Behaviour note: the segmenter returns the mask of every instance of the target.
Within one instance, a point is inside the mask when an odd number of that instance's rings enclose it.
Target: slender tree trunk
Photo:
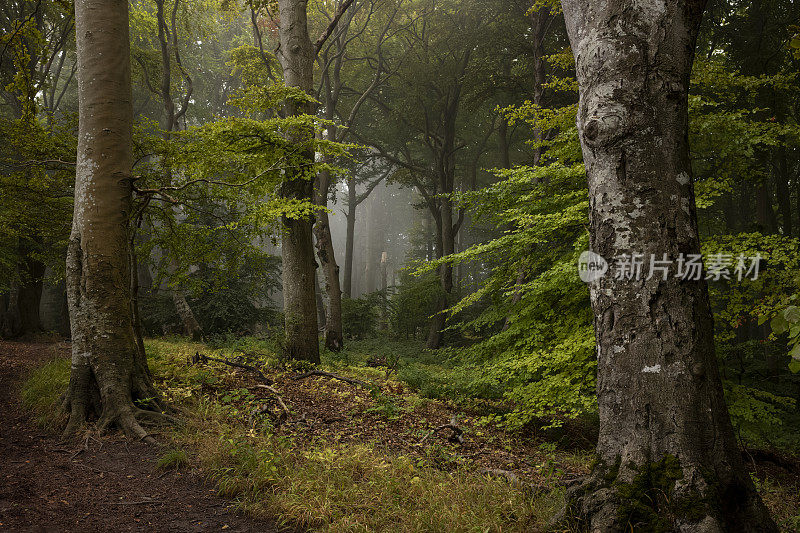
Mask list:
[[[200,340],[202,337],[202,329],[194,314],[187,300],[184,291],[174,288],[171,292],[176,311],[183,325],[185,335],[195,340]]]
[[[320,363],[315,294],[315,274],[316,266],[312,234],[313,220],[307,218],[295,219],[283,216],[282,221],[284,229],[281,248],[285,323],[285,334],[284,349],[289,358]],[[313,91],[313,72],[314,50],[308,34],[307,21],[307,0],[279,0],[280,19],[278,27],[280,44],[276,54],[282,66],[285,86],[298,88],[311,95]],[[302,167],[288,170],[280,194],[285,198],[313,202],[313,182],[307,178]],[[286,116],[313,114],[313,104],[288,101],[285,106]],[[301,145],[310,145],[314,132],[310,129],[293,134]],[[300,165],[314,162],[314,153],[310,146],[299,157]]]
[[[501,117],[498,129],[498,148],[500,155],[500,168],[511,168],[509,143],[508,134],[508,125],[509,127],[508,119],[503,116]]]
[[[330,227],[328,212],[323,210],[318,214],[314,229],[316,240],[317,254],[324,277],[327,303],[325,307],[325,346],[332,351],[340,351],[343,345],[342,310],[342,292],[340,282],[340,271],[336,258]],[[316,204],[322,207],[327,207],[328,193],[330,186],[331,175],[329,171],[323,170],[317,174],[317,183]],[[333,125],[328,128],[328,138],[333,141],[336,137],[336,129]],[[329,113],[326,118],[333,120],[333,114]],[[333,163],[332,159],[328,158],[327,163]]]
[[[430,349],[438,349],[442,345],[444,338],[444,331],[447,317],[445,312],[449,305],[449,298],[453,288],[453,268],[451,263],[441,264],[438,271],[442,291],[439,296],[436,303],[436,312],[432,318],[427,338],[426,346]],[[439,235],[437,249],[437,259],[453,254],[455,249],[455,235],[453,225],[453,219],[452,202],[447,198],[442,198],[440,203],[441,207],[441,221],[438,225]]]
[[[332,351],[339,351],[343,347],[342,324],[342,293],[339,281],[339,267],[336,262],[329,221],[327,212],[320,212],[314,230],[317,240],[317,256],[320,262],[325,278],[325,293],[327,297],[327,302],[325,318],[325,346]]]
[[[78,64],[79,126],[74,215],[67,256],[67,289],[72,332],[72,370],[64,406],[69,415],[64,435],[73,435],[93,415],[98,416],[100,430],[116,424],[129,436],[152,441],[139,421],[163,421],[163,415],[137,407],[134,402],[158,408],[159,401],[143,353],[137,344],[132,311],[130,237],[132,142],[132,109],[128,20],[128,4],[126,0],[78,0],[75,5]]]
[[[797,214],[797,222],[795,226],[797,233],[797,237],[800,238],[800,170],[795,177],[794,183],[795,187],[795,192],[796,206],[795,210]]]
[[[352,284],[353,264],[354,242],[357,203],[357,197],[355,177],[348,177],[348,209],[346,217],[347,224],[346,233],[345,270],[344,277],[344,293],[348,298],[352,298]]]
[[[18,306],[20,321],[20,333],[24,334],[29,333],[33,333],[42,331],[42,326],[40,318],[40,307],[43,285],[43,279],[45,271],[45,266],[42,262],[30,257],[28,252],[23,257],[23,279],[19,287],[18,300]]]
[[[9,298],[7,293],[3,292],[4,293],[0,293],[0,339],[9,338],[11,335],[10,328],[8,323],[9,319],[8,314],[8,302]]]
[[[162,74],[161,78],[160,93],[164,107],[164,128],[163,137],[165,141],[169,141],[173,131],[179,130],[179,116],[186,112],[185,105],[177,114],[173,100],[171,79],[172,71],[172,64],[170,50],[170,29],[164,12],[165,0],[156,0],[156,17],[158,25],[158,35],[161,51]],[[177,314],[183,325],[184,334],[195,340],[201,339],[203,334],[202,329],[192,309],[187,300],[185,293],[180,287],[170,288],[170,291]],[[172,181],[172,172],[170,168],[165,168],[165,182],[170,185]],[[173,258],[170,263],[170,270],[173,274],[180,268]],[[176,49],[172,51],[177,54],[177,34],[171,36],[173,45]],[[178,0],[174,0],[173,8],[178,9]],[[176,32],[174,13],[172,32]],[[191,94],[191,85],[186,100],[186,105]],[[179,209],[174,209],[175,217],[179,216]]]
[[[769,177],[765,177],[763,182],[758,185],[756,192],[756,217],[759,231],[764,234],[773,234],[777,232],[777,221],[772,204],[772,195]]]
[[[569,492],[573,511],[588,522],[591,531],[777,532],[741,460],[726,407],[714,349],[713,322],[705,280],[680,280],[673,271],[666,281],[659,275],[630,280],[609,274],[590,284],[598,358],[598,403],[600,422],[596,467],[582,486]],[[645,258],[700,253],[688,144],[688,87],[696,37],[705,2],[673,0],[644,6],[627,0],[562,0],[569,37],[575,57],[580,91],[578,125],[589,183],[591,250],[607,259],[640,252]]]
[[[788,236],[793,236],[793,231],[792,216],[791,197],[789,187],[789,176],[785,145],[781,145],[778,149],[778,172],[775,178],[778,197],[778,203],[781,216],[783,235]]]
[[[315,273],[314,285],[315,291],[315,299],[317,314],[317,322],[324,330],[326,323],[326,316],[325,305],[319,283],[319,278],[316,272]]]

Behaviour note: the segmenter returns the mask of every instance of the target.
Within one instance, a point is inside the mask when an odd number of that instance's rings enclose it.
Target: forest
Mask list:
[[[710,533],[800,532],[800,2],[784,0],[1,0],[0,10],[0,531],[653,532]]]

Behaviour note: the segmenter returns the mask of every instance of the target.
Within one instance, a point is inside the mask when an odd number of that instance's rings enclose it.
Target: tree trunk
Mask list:
[[[172,71],[169,37],[170,29],[164,11],[165,0],[156,0],[156,17],[158,25],[158,38],[160,43],[162,71],[160,93],[165,110],[163,139],[168,142],[171,138],[172,132],[179,130],[179,117],[185,113],[191,94],[191,84],[189,87],[185,102],[180,111],[177,112],[173,101],[171,75]],[[200,340],[203,335],[202,329],[188,302],[184,291],[177,287],[170,290],[177,314],[183,325],[184,334],[195,340]],[[172,181],[172,169],[164,165],[166,184],[171,185]],[[173,258],[170,264],[170,273],[175,273],[178,269],[178,264]],[[172,34],[172,41],[177,59],[177,34]],[[172,33],[176,32],[175,21],[175,11],[173,11],[173,24]],[[178,0],[174,1],[173,10],[178,10]],[[180,216],[177,207],[173,210],[176,217]]]
[[[446,321],[446,313],[449,303],[449,296],[453,287],[453,269],[451,263],[443,263],[437,270],[440,280],[441,292],[437,299],[435,313],[432,317],[426,343],[428,349],[439,349],[443,343]],[[441,209],[440,220],[437,225],[438,233],[436,252],[437,259],[454,253],[455,235],[453,223],[452,201],[448,198],[442,198],[440,202]]]
[[[600,424],[596,466],[584,484],[569,491],[572,510],[589,524],[591,531],[777,532],[741,460],[726,407],[714,349],[713,322],[705,280],[680,280],[673,271],[667,281],[658,276],[630,280],[609,274],[589,284],[598,350],[598,401]],[[688,86],[696,37],[705,0],[636,4],[626,0],[562,0],[570,42],[575,56],[580,93],[578,125],[589,183],[591,250],[607,259],[634,253],[672,258],[700,252],[691,170],[688,154]]]
[[[25,258],[24,263],[26,272],[25,277],[19,288],[19,294],[18,305],[20,321],[21,334],[40,332],[42,328],[39,311],[41,300],[43,285],[43,278],[45,267],[43,263],[37,260],[30,258]]]
[[[320,262],[325,278],[325,293],[327,297],[327,302],[325,320],[325,346],[332,351],[339,351],[343,347],[342,324],[342,293],[339,281],[339,267],[336,262],[328,217],[328,213],[323,211],[319,214],[314,230],[317,240],[317,256]]]
[[[783,235],[791,237],[793,233],[791,197],[789,189],[789,173],[785,146],[781,145],[778,149],[777,158],[778,156],[778,172],[775,177],[778,199],[779,209],[781,216]]]
[[[346,235],[345,269],[344,278],[344,293],[348,298],[352,298],[352,282],[353,266],[354,238],[356,217],[357,199],[356,186],[355,177],[348,177],[348,209],[346,217],[347,224]]]
[[[184,330],[184,334],[196,341],[202,339],[202,329],[193,312],[185,296],[184,292],[178,289],[171,290],[173,302],[177,313],[183,325]]]
[[[773,234],[777,232],[777,221],[772,204],[772,195],[769,177],[765,177],[762,183],[757,186],[756,195],[756,215],[758,231],[764,234]]]
[[[163,415],[137,407],[134,402],[142,402],[151,407],[159,407],[158,394],[154,388],[144,354],[137,345],[132,310],[131,279],[130,218],[132,195],[131,169],[132,163],[132,109],[128,20],[128,3],[124,0],[78,0],[75,7],[78,61],[79,127],[73,226],[69,241],[66,267],[68,296],[72,333],[72,371],[64,405],[69,415],[65,436],[73,435],[93,414],[99,417],[98,426],[103,429],[115,424],[131,437],[152,441],[139,421],[163,421]]]
[[[314,285],[315,291],[315,296],[317,315],[317,320],[318,326],[322,326],[323,330],[325,327],[326,315],[324,302],[320,288],[319,282],[319,278],[316,272],[315,273]]]
[[[281,249],[285,323],[285,334],[284,349],[289,358],[320,363],[314,282],[316,266],[312,233],[313,220],[306,218],[296,219],[283,216],[282,221],[284,229]],[[314,49],[308,34],[306,0],[279,0],[280,19],[278,28],[280,43],[277,54],[283,70],[285,86],[300,88],[308,94],[313,93],[313,71]],[[298,168],[287,170],[285,180],[281,187],[281,195],[285,198],[313,202],[313,184],[306,176],[301,165],[314,161],[314,153],[310,146],[300,153]],[[312,103],[287,101],[285,111],[287,116],[313,113]],[[312,129],[294,134],[301,145],[309,145],[314,133]]]

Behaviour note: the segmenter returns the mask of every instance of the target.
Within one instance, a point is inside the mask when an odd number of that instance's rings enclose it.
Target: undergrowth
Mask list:
[[[279,380],[297,370],[277,356],[273,343],[254,339],[221,340],[212,346],[172,338],[146,340],[146,348],[155,380],[169,403],[180,408],[185,424],[171,431],[169,445],[157,466],[164,470],[183,467],[196,469],[214,481],[221,495],[235,499],[241,508],[255,515],[276,519],[286,527],[331,532],[379,531],[438,532],[490,532],[554,530],[547,524],[563,504],[564,494],[557,480],[567,471],[586,469],[588,455],[566,455],[552,442],[539,443],[538,470],[541,482],[519,486],[501,477],[484,476],[476,464],[429,438],[423,452],[392,449],[373,439],[349,440],[325,431],[303,438],[277,430],[281,420],[258,409],[264,403],[245,382],[252,377],[220,364],[189,365],[195,352],[260,366],[269,376]],[[388,431],[406,430],[407,438],[422,438],[405,426],[409,411],[428,411],[432,401],[421,396],[469,399],[457,379],[447,379],[448,361],[436,361],[415,343],[367,339],[351,343],[343,354],[323,353],[323,368],[357,379],[384,384],[383,392],[360,391],[367,402],[360,407],[361,416],[377,417]],[[54,404],[68,384],[69,360],[54,360],[35,372],[23,388],[23,400],[43,425],[56,426]],[[767,477],[757,486],[786,531],[800,523],[794,486]],[[331,382],[324,381],[317,392],[352,396],[358,388],[329,389]],[[513,451],[515,436],[496,444],[502,450]],[[391,390],[402,381],[418,391]],[[485,429],[473,426],[470,438],[478,438]],[[343,413],[353,426],[364,420]],[[429,379],[438,372],[440,380]]]

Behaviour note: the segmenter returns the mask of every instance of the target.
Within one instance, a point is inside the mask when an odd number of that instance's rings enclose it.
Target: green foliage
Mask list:
[[[378,313],[379,295],[374,293],[355,299],[342,297],[342,313],[343,333],[346,338],[351,339],[362,339],[375,333],[378,322]]]
[[[439,280],[435,274],[429,273],[422,276],[414,276],[405,270],[401,274],[400,283],[396,291],[391,297],[391,317],[392,329],[399,335],[416,338],[426,333],[431,316],[435,313],[437,299],[441,298],[444,293]]]

